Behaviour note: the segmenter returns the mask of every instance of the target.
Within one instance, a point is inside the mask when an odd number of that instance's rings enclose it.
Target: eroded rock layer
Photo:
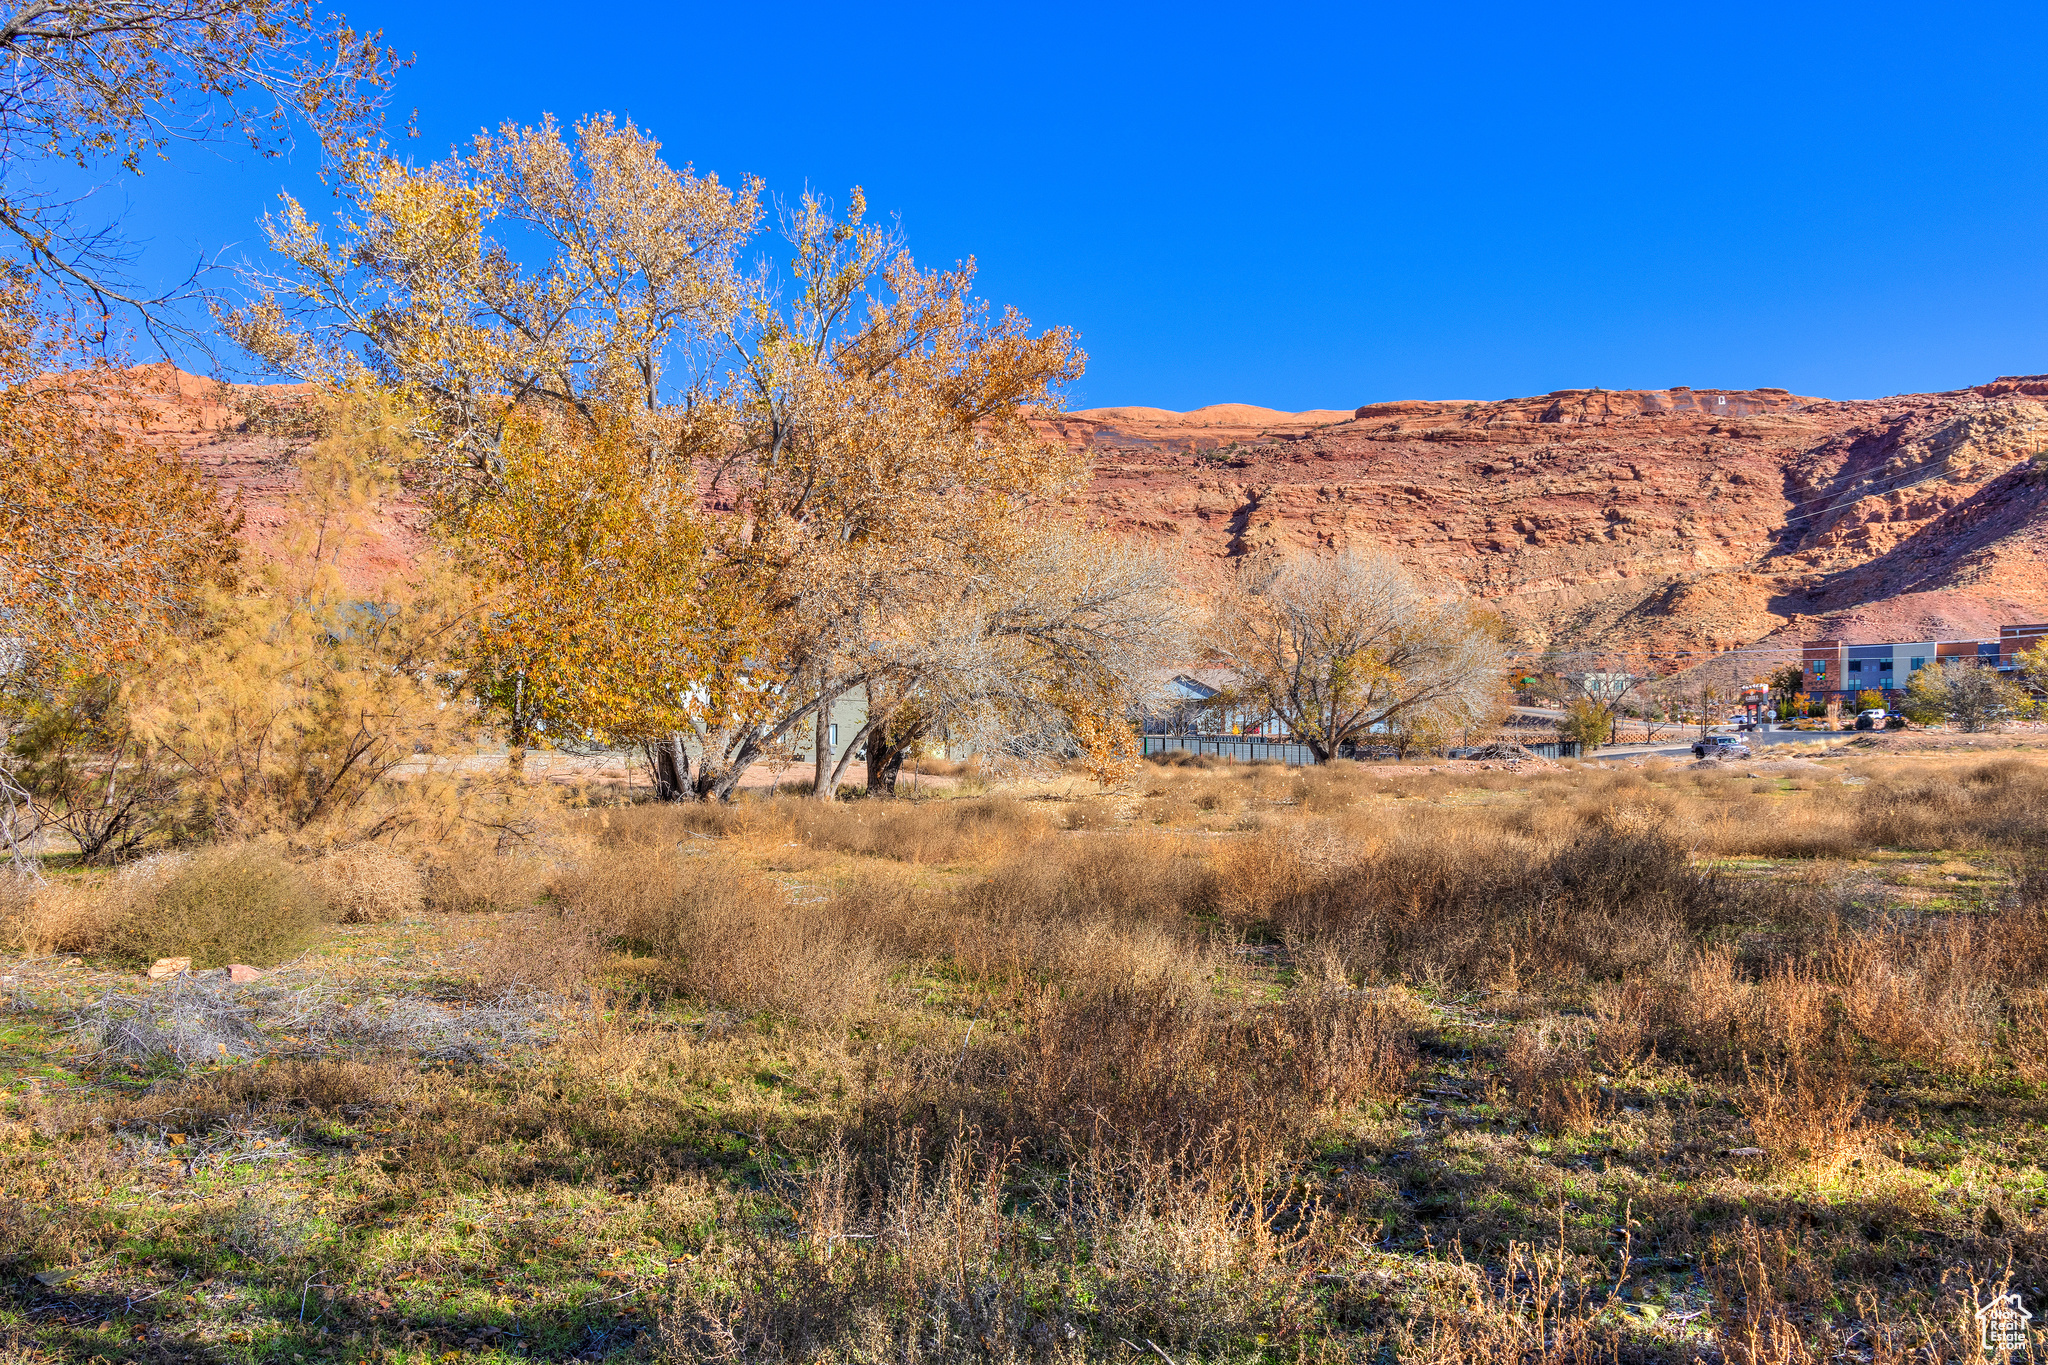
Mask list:
[[[1948,393],[1838,403],[1777,390],[1570,391],[1499,402],[1404,402],[1367,405],[1350,414],[1286,414],[1234,406],[1181,415],[1133,408],[1064,414],[1047,428],[1095,454],[1097,473],[1084,505],[1112,528],[1176,546],[1192,569],[1218,573],[1231,558],[1257,549],[1387,548],[1425,578],[1491,601],[1533,645],[1604,638],[1652,649],[1711,649],[1842,628],[1857,637],[1962,637],[2048,614],[2048,531],[2041,452],[2048,444],[2048,377],[2021,377]]]
[[[1093,455],[1096,475],[1075,505],[1114,530],[1172,547],[1193,584],[1215,580],[1235,557],[1260,549],[1387,548],[1425,579],[1494,604],[1530,645],[1602,640],[1655,651],[1715,649],[1841,632],[1860,639],[1976,637],[2048,612],[2048,376],[2033,375],[1946,393],[1836,402],[1773,390],[1570,391],[1498,402],[1399,402],[1294,414],[1230,403],[1183,414],[1141,407],[1069,413],[1046,422],[1048,432]],[[272,427],[281,391],[213,384],[162,366],[141,371],[151,438],[183,451],[243,502],[252,539],[266,545],[281,536],[285,501],[296,485],[290,440]],[[387,507],[349,574],[364,581],[410,560],[426,543],[417,507]]]

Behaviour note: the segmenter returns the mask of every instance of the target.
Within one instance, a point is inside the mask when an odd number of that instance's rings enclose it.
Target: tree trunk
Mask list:
[[[869,740],[867,756],[868,789],[871,796],[884,799],[894,798],[897,794],[898,781],[907,758],[925,731],[920,726],[907,735],[891,739],[883,729],[876,730]]]
[[[836,799],[834,776],[836,754],[831,739],[830,716],[835,696],[829,693],[821,695],[814,723],[814,783],[811,800],[829,803]]]
[[[831,778],[832,785],[836,789],[842,782],[856,752],[865,746],[871,751],[878,735],[882,734],[882,727],[877,725],[872,717],[848,739],[834,765]]]
[[[871,797],[881,799],[893,799],[897,794],[898,783],[910,746],[887,746],[871,739],[868,750],[867,767],[868,790]]]
[[[530,737],[523,708],[523,674],[516,679],[508,736],[507,765],[514,774],[523,774],[525,751]]]
[[[896,796],[898,781],[907,758],[932,730],[929,718],[916,715],[904,717],[899,714],[872,728],[867,734],[867,785],[870,796],[887,799]]]
[[[697,793],[691,782],[690,762],[681,737],[678,733],[659,741],[650,741],[645,744],[656,800],[663,802],[677,802],[691,799]]]
[[[40,885],[44,881],[39,860],[31,862],[21,846],[23,838],[33,838],[38,829],[28,823],[35,813],[28,792],[18,784],[4,765],[0,765],[0,802],[4,802],[4,811],[0,811],[0,835],[4,835],[13,875],[18,882],[30,882]]]
[[[741,755],[736,756],[729,766],[716,770],[711,770],[700,764],[700,790],[705,801],[730,801],[755,754],[743,751]]]

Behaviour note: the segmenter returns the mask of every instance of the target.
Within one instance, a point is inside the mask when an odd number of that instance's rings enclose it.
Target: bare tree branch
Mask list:
[[[69,315],[80,340],[105,348],[122,317],[164,349],[204,347],[202,331],[179,315],[180,306],[197,299],[208,264],[203,258],[183,280],[162,290],[139,287],[132,275],[135,252],[114,222],[92,223],[83,212],[91,194],[66,198],[35,188],[30,177],[59,167],[139,176],[177,142],[241,141],[265,156],[289,149],[295,127],[306,128],[336,163],[360,157],[376,146],[380,105],[399,61],[376,34],[361,34],[302,0],[29,0],[5,10],[0,29],[0,233],[11,239],[15,266],[39,282],[52,307]]]

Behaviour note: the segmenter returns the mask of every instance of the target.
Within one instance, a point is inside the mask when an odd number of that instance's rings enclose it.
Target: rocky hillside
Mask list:
[[[197,465],[243,510],[245,538],[260,550],[278,550],[286,533],[287,502],[299,486],[296,454],[303,442],[289,436],[298,390],[287,386],[229,385],[187,374],[166,363],[136,369],[135,403],[141,419],[140,438],[178,452]],[[360,585],[374,582],[411,563],[427,546],[422,510],[407,500],[379,509],[361,543],[347,554],[341,566],[345,579]]]
[[[1500,402],[1393,402],[1337,413],[1288,414],[1234,405],[1178,415],[1145,408],[1065,413],[1047,428],[1097,457],[1086,508],[1117,530],[1174,545],[1194,571],[1220,572],[1231,557],[1260,548],[1383,547],[1426,576],[1494,603],[1531,645],[1607,638],[1662,651],[1780,642],[1839,629],[1859,638],[1968,636],[2048,614],[2048,479],[2037,453],[2048,447],[2048,376],[2004,379],[1964,391],[1838,403],[1777,390],[1568,391]]]
[[[1195,584],[1225,572],[1232,558],[1258,548],[1386,547],[1426,579],[1491,602],[1531,645],[1606,639],[1661,652],[1786,642],[1838,630],[1857,638],[1956,638],[1994,632],[2001,623],[2048,618],[2048,448],[2048,376],[2005,379],[1955,392],[1838,403],[1774,390],[1571,391],[1496,402],[1402,402],[1292,414],[1232,403],[1181,413],[1141,407],[1072,412],[1047,421],[1047,432],[1094,454],[1096,476],[1077,506],[1114,529],[1173,547]],[[185,452],[243,501],[254,541],[273,542],[295,477],[287,438],[276,431],[277,390],[218,385],[160,366],[143,370],[151,438]],[[367,578],[409,559],[425,541],[415,508],[394,507],[352,571]]]

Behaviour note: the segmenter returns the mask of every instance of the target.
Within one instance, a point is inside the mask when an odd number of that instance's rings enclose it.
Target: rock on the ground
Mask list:
[[[189,956],[161,958],[155,961],[147,971],[147,980],[164,980],[190,971],[192,967],[192,960]]]
[[[1537,755],[1523,745],[1510,742],[1495,742],[1473,748],[1467,756],[1471,759],[1496,761],[1507,760],[1527,761],[1537,759]]]

